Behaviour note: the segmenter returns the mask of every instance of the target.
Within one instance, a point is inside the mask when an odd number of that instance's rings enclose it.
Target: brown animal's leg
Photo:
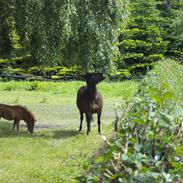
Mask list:
[[[86,113],[86,117],[87,125],[87,136],[91,130],[90,124],[91,122],[91,114],[90,113]]]
[[[19,131],[19,119],[15,118],[13,125],[12,132],[14,129],[16,125],[17,127],[17,131]]]
[[[16,125],[15,121],[14,121],[12,129],[13,132]]]
[[[98,126],[98,132],[100,135],[101,131],[101,127],[100,129],[101,121],[101,112],[100,112],[97,114],[98,118],[98,122],[97,120]]]
[[[83,118],[83,114],[84,113],[80,112],[80,124],[79,131],[83,130],[82,129],[82,124]]]

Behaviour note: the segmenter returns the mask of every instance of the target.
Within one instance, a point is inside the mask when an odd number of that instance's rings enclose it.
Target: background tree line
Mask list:
[[[0,0],[1,7],[0,10],[0,59],[10,59],[20,57],[31,66],[64,66],[68,67],[73,66],[80,66],[85,70],[96,70],[106,72],[111,72],[115,70],[124,72],[124,68],[131,74],[145,73],[154,63],[167,57],[173,57],[182,60],[183,56],[182,52],[183,44],[183,18],[183,2],[179,0],[100,0],[96,3],[94,0],[84,1],[80,0],[76,1],[64,0],[37,0],[33,1],[29,0]]]

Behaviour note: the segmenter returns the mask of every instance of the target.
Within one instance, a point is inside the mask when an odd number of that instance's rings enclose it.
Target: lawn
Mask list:
[[[112,122],[114,121],[114,116],[113,107],[116,103],[121,104],[123,100],[131,98],[137,91],[139,84],[133,81],[115,82],[103,82],[98,87],[104,98],[104,106],[102,118],[102,135],[97,134],[97,128],[96,117],[94,117],[94,122],[92,122],[91,134],[86,137],[86,124],[84,123],[82,132],[78,133],[79,121],[79,114],[75,103],[77,90],[80,86],[84,85],[84,82],[75,81],[69,82],[13,82],[0,83],[0,103],[13,104],[20,104],[25,106],[33,112],[36,117],[37,121],[35,128],[35,133],[32,135],[26,133],[26,128],[24,122],[21,122],[20,132],[10,132],[12,125],[12,123],[0,118],[0,182],[5,183],[23,183],[28,182],[32,183],[47,182],[77,182],[75,177],[79,176],[89,170],[91,161],[91,157],[93,157],[98,149],[103,146],[103,135],[110,137],[113,132]]]

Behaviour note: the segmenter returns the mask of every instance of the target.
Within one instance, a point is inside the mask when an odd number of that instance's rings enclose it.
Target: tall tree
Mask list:
[[[178,20],[181,13],[179,12],[182,11],[183,7],[183,1],[179,0],[156,0],[157,2],[157,7],[160,12],[161,22],[160,26],[163,31],[163,36],[165,40],[169,43],[167,48],[167,52],[164,54],[169,57],[171,56],[175,57],[179,57],[179,55],[182,55],[182,50],[181,52],[180,45],[181,45],[173,32],[174,32],[174,30],[175,26],[171,26],[176,24],[174,23]]]
[[[57,0],[53,1],[49,0],[38,0],[34,1],[28,0],[22,1],[16,0],[16,8],[17,14],[15,14],[17,25],[17,29],[20,36],[22,44],[23,44],[25,49],[25,53],[31,54],[33,60],[35,64],[40,65],[48,65],[52,66],[54,65],[61,64],[61,59],[60,48],[63,43],[62,41],[65,37],[65,29],[64,29],[69,17],[66,17],[67,6],[66,5],[68,2],[64,0]]]
[[[4,1],[5,0],[0,0],[0,6],[1,4],[0,13],[0,56],[3,57],[8,57],[12,54],[13,48],[12,35],[13,29],[13,25],[12,8],[12,2],[10,0]]]
[[[151,65],[155,62],[163,58],[163,55],[166,51],[167,42],[163,40],[161,29],[159,28],[160,22],[159,16],[159,12],[156,8],[156,0],[131,0],[130,11],[131,13],[129,17],[129,21],[126,27],[122,32],[120,36],[120,45],[121,57],[117,67],[122,68],[127,68],[133,73],[140,72],[146,72]]]
[[[17,26],[17,30],[21,39],[21,43],[25,46],[25,52],[31,54],[36,64],[50,65],[50,66],[59,64],[70,65],[74,65],[78,64],[87,69],[91,69],[96,70],[100,68],[104,70],[108,69],[111,65],[113,56],[113,44],[118,36],[116,30],[122,19],[121,17],[125,14],[125,4],[128,0],[101,0],[97,2],[93,0],[80,0],[76,1],[56,0],[38,0],[34,1],[28,0],[15,0],[16,4],[15,5],[17,14],[15,14]]]
[[[180,58],[182,63],[183,63],[183,10],[180,10],[176,17],[172,27],[173,27],[173,31],[172,35],[173,35],[175,41],[174,42],[175,46],[176,44],[176,51],[173,52],[178,54],[177,55],[179,56],[179,60]]]
[[[126,9],[125,4],[128,2],[124,0],[110,0],[108,1],[104,0],[100,0],[96,2],[95,0],[83,1],[80,0],[75,2],[75,11],[72,17],[72,27],[74,38],[74,42],[77,54],[77,58],[82,66],[88,70],[99,70],[106,71],[110,69],[113,63],[113,55],[115,47],[114,44],[117,39],[118,35],[118,28],[121,23],[124,19],[126,13]]]

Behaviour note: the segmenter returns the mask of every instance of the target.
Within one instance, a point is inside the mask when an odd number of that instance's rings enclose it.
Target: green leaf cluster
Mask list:
[[[118,47],[114,45],[118,37],[118,27],[120,27],[124,20],[126,15],[127,0],[109,0],[111,1],[100,0],[96,3],[94,0],[86,1],[77,0],[79,1],[51,0],[34,0],[20,1],[10,0],[6,1],[0,0],[1,7],[2,20],[0,23],[0,57],[5,58],[13,57],[21,55],[30,55],[32,64],[38,66],[56,66],[60,65],[69,67],[77,65],[82,66],[85,71],[93,71],[95,70],[106,71],[110,70],[113,66],[114,53],[117,52]]]
[[[126,105],[119,108],[122,112],[120,120],[121,120],[119,133],[117,138],[107,141],[107,146],[101,155],[96,159],[95,164],[91,172],[90,177],[83,177],[82,179],[86,182],[156,182],[174,182],[182,180],[183,172],[181,167],[183,166],[183,140],[182,142],[183,134],[183,128],[182,124],[183,114],[182,96],[183,72],[183,67],[179,64],[171,60],[157,64],[154,68],[145,78],[142,83],[136,96],[130,101],[126,101]],[[169,73],[168,77],[164,76]]]
[[[119,38],[120,44],[119,42],[119,47],[121,54],[118,64],[118,68],[128,68],[133,65],[145,63],[153,63],[158,61],[162,59],[167,49],[168,42],[164,40],[163,33],[160,27],[161,22],[160,13],[156,6],[156,0],[147,0],[149,1],[142,0],[138,1],[134,0],[136,1],[131,1],[129,20],[126,27],[121,33]],[[131,70],[132,74],[136,74],[136,71]],[[145,68],[148,70],[148,67]],[[139,72],[143,71],[143,69]]]

